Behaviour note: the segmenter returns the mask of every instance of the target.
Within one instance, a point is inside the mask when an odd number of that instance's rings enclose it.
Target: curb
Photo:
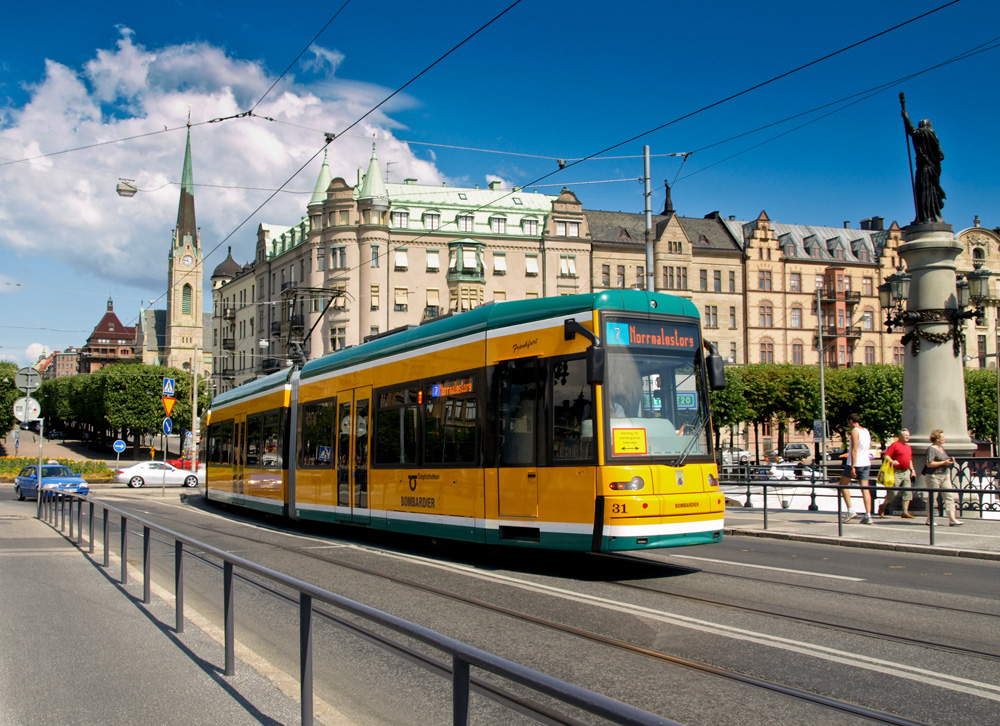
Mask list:
[[[996,561],[1000,561],[1000,552],[933,547],[929,545],[917,545],[860,540],[814,535],[803,535],[786,532],[778,532],[767,530],[750,530],[734,528],[724,528],[724,535],[769,538],[829,545],[922,554]]]

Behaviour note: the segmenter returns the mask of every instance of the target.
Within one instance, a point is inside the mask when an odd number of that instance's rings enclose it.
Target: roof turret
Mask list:
[[[327,190],[332,180],[332,176],[327,161],[327,150],[324,149],[323,161],[313,194],[308,206],[325,203]]]
[[[390,206],[385,184],[379,168],[374,142],[373,141],[371,159],[358,198],[358,202],[360,207],[377,208],[384,210]]]
[[[231,245],[228,249],[228,254],[226,259],[216,267],[212,275],[212,279],[222,277],[226,277],[232,279],[242,272],[242,268],[231,255]]]

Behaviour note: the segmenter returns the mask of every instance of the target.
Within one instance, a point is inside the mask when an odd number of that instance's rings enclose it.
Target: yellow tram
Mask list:
[[[710,435],[708,390],[724,386],[721,358],[703,342],[697,310],[690,301],[668,295],[627,290],[492,304],[391,333],[238,387],[215,398],[212,405],[206,455],[208,499],[299,518],[483,543],[604,552],[720,542],[724,509]]]

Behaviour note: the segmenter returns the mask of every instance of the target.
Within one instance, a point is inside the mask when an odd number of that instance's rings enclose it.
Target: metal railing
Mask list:
[[[720,487],[746,487],[744,507],[750,508],[754,489],[759,489],[763,501],[762,512],[764,529],[768,529],[768,489],[772,490],[783,508],[787,508],[791,497],[780,493],[789,489],[811,488],[809,511],[818,511],[817,498],[833,496],[837,501],[838,536],[843,536],[843,500],[840,490],[860,490],[857,482],[844,486],[840,486],[840,466],[828,466],[826,480],[820,476],[796,479],[773,479],[762,473],[770,469],[769,465],[743,464],[722,469],[720,473]],[[922,504],[936,510],[937,516],[944,516],[944,504],[938,495],[950,492],[956,495],[956,515],[965,513],[1000,512],[1000,458],[957,458],[953,473],[953,488],[910,486],[905,488],[914,493],[927,493],[929,502]],[[875,462],[872,467],[869,487],[874,501],[899,491],[897,487],[884,487],[875,482],[877,467]],[[934,526],[928,532],[930,545],[935,545]],[[932,510],[931,521],[935,517]]]
[[[141,525],[143,530],[143,603],[151,603],[152,532],[164,535],[174,542],[175,632],[184,632],[184,582],[183,569],[185,546],[223,562],[224,676],[235,675],[235,616],[234,573],[237,569],[254,574],[298,592],[301,723],[308,726],[314,723],[313,644],[313,617],[315,602],[323,603],[430,646],[451,659],[453,725],[465,726],[469,723],[471,683],[470,667],[474,666],[616,724],[680,726],[675,722],[574,685],[423,627],[216,548],[96,500],[74,494],[42,489],[38,498],[37,517],[63,532],[69,527],[68,538],[82,548],[84,508],[88,507],[89,553],[94,554],[96,540],[94,527],[97,508],[103,511],[103,567],[110,568],[110,524],[112,515],[120,518],[121,585],[128,585],[128,523]],[[447,664],[442,663],[439,670],[448,672]]]

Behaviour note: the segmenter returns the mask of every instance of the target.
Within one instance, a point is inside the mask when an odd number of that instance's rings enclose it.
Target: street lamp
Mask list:
[[[137,191],[137,186],[134,180],[130,179],[119,178],[119,181],[116,188],[116,191],[119,196],[126,198],[130,198],[136,195]]]

